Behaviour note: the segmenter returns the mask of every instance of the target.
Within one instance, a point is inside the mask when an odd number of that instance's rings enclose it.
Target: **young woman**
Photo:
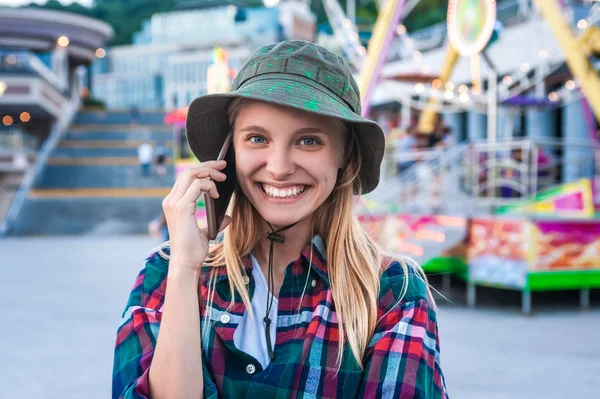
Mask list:
[[[353,195],[370,192],[377,186],[384,147],[384,135],[377,123],[361,118],[359,93],[349,67],[340,57],[312,43],[289,41],[260,48],[241,69],[230,93],[198,97],[190,106],[186,127],[191,149],[202,163],[182,174],[163,203],[171,241],[149,257],[134,286],[118,332],[113,379],[113,398],[447,398],[441,367],[435,307],[421,270],[402,261],[386,258],[362,228],[353,212]],[[236,178],[236,190],[217,240],[210,247],[206,231],[200,230],[194,217],[196,199],[203,193],[218,198],[215,182]],[[229,131],[233,131],[235,175],[223,175],[226,162],[214,162]]]

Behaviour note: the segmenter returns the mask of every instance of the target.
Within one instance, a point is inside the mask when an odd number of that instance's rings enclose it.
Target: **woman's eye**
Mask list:
[[[301,138],[300,142],[302,145],[309,146],[313,146],[318,144],[318,142],[315,138],[307,137],[302,139]]]
[[[261,144],[265,143],[265,138],[260,136],[253,136],[249,138],[250,141],[255,144]]]

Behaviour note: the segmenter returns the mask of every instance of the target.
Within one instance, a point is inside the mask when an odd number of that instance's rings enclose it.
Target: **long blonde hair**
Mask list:
[[[360,192],[359,173],[361,166],[361,159],[357,141],[353,131],[347,129],[348,135],[345,162],[332,193],[313,215],[313,233],[322,236],[327,250],[327,265],[331,288],[339,325],[339,344],[337,362],[339,368],[341,364],[344,348],[347,342],[358,364],[362,368],[362,360],[377,323],[377,302],[380,290],[380,277],[384,259],[382,252],[366,231],[362,227],[353,209],[353,196],[355,191]],[[215,283],[219,268],[225,267],[227,272],[232,303],[237,291],[248,310],[251,309],[249,294],[244,281],[242,258],[248,255],[259,244],[261,237],[260,225],[261,217],[241,190],[237,190],[230,205],[229,211],[232,221],[225,231],[222,241],[211,248],[205,265],[212,268],[209,279],[207,306],[212,306],[215,290]],[[243,100],[235,98],[229,107],[228,112],[232,128]],[[408,268],[405,263],[401,262],[404,272],[408,276]],[[401,296],[407,292],[407,282],[406,278]],[[209,323],[205,323],[203,333],[208,334]],[[340,127],[346,126],[339,119]]]

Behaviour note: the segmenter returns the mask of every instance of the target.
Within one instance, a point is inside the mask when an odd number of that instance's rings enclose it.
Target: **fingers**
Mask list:
[[[219,182],[226,181],[226,175],[219,171],[226,167],[226,161],[208,161],[189,168],[184,171],[182,175],[178,178],[169,194],[178,199],[182,197],[195,179],[210,179]]]
[[[211,197],[216,199],[216,198],[220,197],[215,184],[213,181],[204,179],[195,179],[185,193],[178,202],[186,204],[193,204],[194,208],[195,208],[197,200],[203,192],[208,194]]]

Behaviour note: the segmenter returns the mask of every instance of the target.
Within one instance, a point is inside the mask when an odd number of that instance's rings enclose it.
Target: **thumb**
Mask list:
[[[231,221],[232,221],[230,216],[226,215],[224,216],[218,231],[220,232],[224,230],[226,227],[230,225]]]

